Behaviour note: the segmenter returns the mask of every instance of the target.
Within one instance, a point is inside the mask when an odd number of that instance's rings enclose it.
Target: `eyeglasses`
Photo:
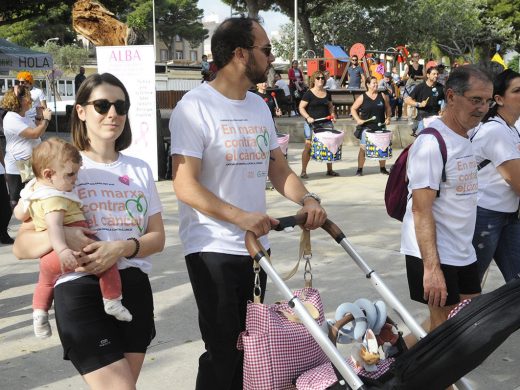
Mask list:
[[[314,79],[316,80],[324,80],[324,77],[323,76],[319,76]]]
[[[21,85],[23,85],[27,83],[25,80],[20,80],[17,82]]]
[[[494,107],[497,103],[492,99],[484,100],[483,98],[479,97],[469,97],[462,94],[458,95],[461,96],[465,98],[474,106],[486,106],[490,109]]]
[[[252,49],[257,48],[263,52],[263,53],[266,57],[270,57],[272,53],[272,45],[260,46],[255,45],[253,46],[248,47],[248,49]]]
[[[352,58],[352,62],[356,62],[359,60],[356,58]]]
[[[109,111],[112,105],[114,106],[117,114],[120,115],[126,115],[128,112],[130,106],[129,102],[122,100],[118,100],[114,102],[110,102],[109,100],[105,99],[101,99],[88,102],[83,105],[92,105],[97,113],[104,115]]]

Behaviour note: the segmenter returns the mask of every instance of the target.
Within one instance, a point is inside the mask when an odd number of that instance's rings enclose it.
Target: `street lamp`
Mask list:
[[[57,37],[53,37],[55,38],[50,38],[45,41],[44,46],[44,47],[48,45],[47,44],[51,41],[59,41],[59,38]]]
[[[298,19],[297,21],[298,13],[298,0],[294,0],[294,59],[297,60],[298,58]]]

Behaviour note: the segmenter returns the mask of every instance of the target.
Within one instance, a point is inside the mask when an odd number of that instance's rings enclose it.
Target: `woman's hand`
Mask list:
[[[390,123],[391,118],[390,117],[386,117],[385,121],[385,125],[389,125]]]
[[[307,123],[310,124],[314,123],[315,122],[314,118],[313,118],[309,116],[306,118]]]
[[[83,265],[75,269],[78,272],[85,272],[95,274],[102,273],[107,270],[126,254],[133,252],[135,245],[134,241],[128,241],[121,240],[117,241],[95,241],[82,249],[83,254],[78,258],[78,263]]]
[[[77,252],[81,252],[86,246],[96,241],[88,236],[94,236],[96,232],[87,228],[82,227],[64,226],[65,239],[68,247]]]
[[[331,115],[330,113],[331,119],[332,122],[336,122],[337,119],[335,113],[332,113]]]
[[[365,121],[365,120],[360,119],[356,119],[356,124],[360,126],[364,125]]]
[[[52,110],[49,108],[45,108],[42,112],[43,119],[45,119],[49,121],[52,119]]]

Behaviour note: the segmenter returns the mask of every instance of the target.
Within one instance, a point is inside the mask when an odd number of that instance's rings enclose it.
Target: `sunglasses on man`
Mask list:
[[[115,110],[118,115],[125,115],[128,113],[130,105],[129,102],[122,100],[116,100],[115,102],[111,102],[107,99],[101,99],[88,102],[83,105],[92,105],[97,113],[104,115],[110,110],[111,106],[114,106]]]

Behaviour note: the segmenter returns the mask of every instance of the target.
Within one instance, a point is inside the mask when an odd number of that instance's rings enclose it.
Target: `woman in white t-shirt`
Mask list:
[[[31,159],[32,149],[41,142],[40,138],[44,133],[48,126],[52,113],[50,109],[43,110],[43,119],[39,125],[35,125],[33,121],[25,117],[25,113],[32,107],[32,102],[30,92],[25,88],[21,86],[16,86],[7,91],[2,101],[2,106],[7,112],[3,119],[4,134],[6,138],[6,146],[5,163],[6,179],[9,191],[11,206],[13,209],[18,201],[20,192],[23,187],[19,169],[16,161]]]
[[[520,272],[520,222],[519,218],[520,188],[520,130],[514,126],[520,116],[520,74],[508,69],[498,75],[494,81],[494,99],[496,104],[483,119],[483,123],[473,131],[471,138],[474,152],[478,164],[478,204],[477,217],[473,243],[477,256],[479,275],[482,280],[493,258],[507,282]]]
[[[78,173],[75,191],[83,204],[82,209],[91,229],[67,227],[65,233],[67,243],[71,249],[79,252],[77,272],[64,275],[57,281],[54,291],[54,306],[58,330],[66,359],[71,361],[91,389],[134,389],[143,364],[147,348],[155,335],[153,297],[148,276],[152,268],[151,255],[162,251],[165,239],[161,204],[150,167],[145,161],[119,153],[131,145],[132,133],[127,115],[130,104],[128,92],[119,79],[108,73],[90,75],[80,86],[71,120],[73,144],[81,151],[83,164]],[[121,277],[124,305],[133,314],[132,322],[122,322],[105,313],[99,290],[99,280],[95,275],[105,271],[116,263]],[[18,258],[37,258],[51,250],[47,232],[34,232],[28,227],[22,226],[12,251]],[[101,240],[95,241],[84,234],[94,234]]]

